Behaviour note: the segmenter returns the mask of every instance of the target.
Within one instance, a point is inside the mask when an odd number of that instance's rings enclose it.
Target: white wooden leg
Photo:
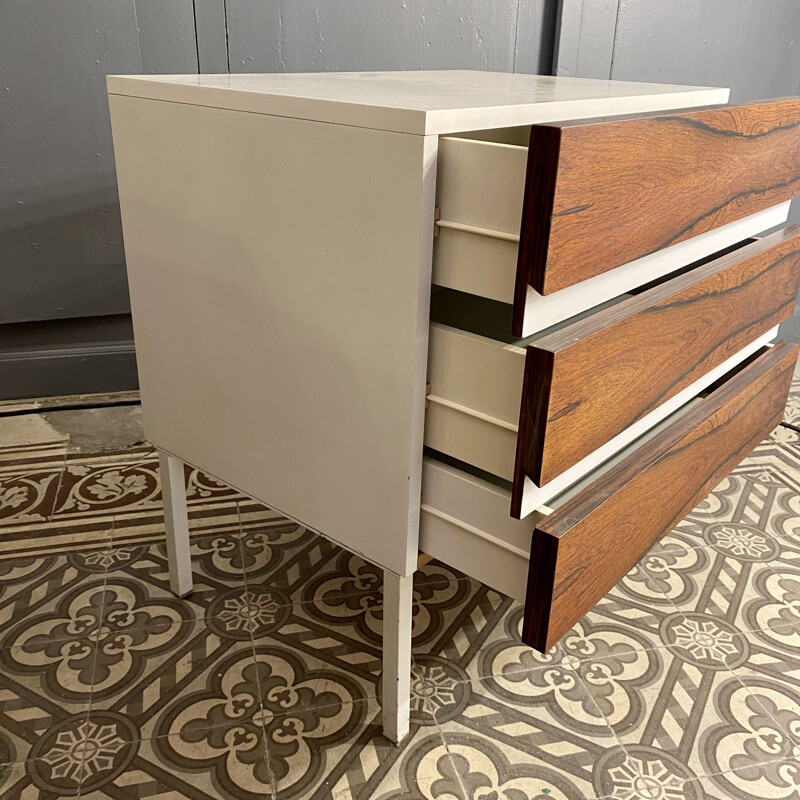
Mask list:
[[[171,588],[180,598],[192,592],[192,579],[185,481],[182,461],[169,454],[159,450],[159,461],[166,534],[170,581]]]
[[[383,611],[383,734],[392,741],[398,743],[409,733],[411,663],[412,599],[413,576],[401,577],[389,571],[384,570]]]

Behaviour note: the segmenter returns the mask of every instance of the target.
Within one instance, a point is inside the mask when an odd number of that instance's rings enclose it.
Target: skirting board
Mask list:
[[[0,350],[0,400],[131,390],[139,388],[133,340],[86,344],[56,345]]]

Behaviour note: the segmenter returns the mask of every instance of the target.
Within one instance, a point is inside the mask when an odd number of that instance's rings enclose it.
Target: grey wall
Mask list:
[[[127,341],[129,374],[119,367],[120,340],[107,342],[115,357],[114,386],[109,385],[102,368],[100,335],[118,336],[124,326],[97,324],[97,318],[128,314],[129,308],[104,78],[106,74],[420,69],[457,68],[550,73],[557,0],[215,0],[0,0],[0,397],[25,396],[33,390],[20,367],[28,348],[42,365],[68,352],[73,364],[86,363],[85,373],[75,379],[87,391],[129,387],[135,380],[132,345]],[[83,362],[75,357],[82,331],[93,357]],[[51,394],[65,390],[59,370],[52,366]],[[41,321],[41,342],[34,341],[36,330]],[[60,327],[53,320],[72,320]]]
[[[192,0],[139,0],[135,3],[116,0],[54,2],[50,0],[1,0],[0,5],[0,259],[0,323],[121,313],[129,309],[105,88],[105,74],[113,72],[197,71]]]
[[[800,95],[800,2],[796,0],[572,0],[563,0],[557,25],[554,70],[556,74],[612,79],[731,87],[731,102]],[[781,336],[800,342],[800,308],[798,304],[793,317],[781,325]],[[800,223],[800,201],[794,200],[789,221]]]
[[[800,90],[800,4],[795,0],[687,0],[564,0],[561,14],[556,74],[629,80],[731,87],[731,101],[738,102],[797,94]]]
[[[732,86],[735,101],[800,93],[800,2],[789,0],[564,0],[559,14],[557,0],[181,0],[0,0],[0,397],[26,396],[29,384],[13,366],[25,362],[27,347],[42,364],[68,351],[73,364],[89,365],[74,380],[87,391],[129,387],[135,380],[132,343],[119,340],[128,303],[104,79],[107,73],[299,71],[462,68],[549,73],[554,60],[558,74]],[[117,365],[121,350],[128,349],[128,374],[116,366],[113,387],[102,372],[104,335]],[[58,394],[64,384],[54,376],[49,391]],[[93,357],[80,361],[81,341]],[[800,317],[788,327],[800,336]]]

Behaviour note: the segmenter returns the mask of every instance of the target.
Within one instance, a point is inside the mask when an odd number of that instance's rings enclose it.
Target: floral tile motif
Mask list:
[[[149,523],[163,524],[162,500],[157,455],[152,447],[142,447],[124,451],[104,453],[99,455],[71,454],[67,455],[51,518],[63,525],[78,520],[100,522],[114,517],[116,526],[122,531],[132,524],[137,528],[147,527]],[[208,475],[186,465],[185,469],[186,497],[190,508],[211,505],[229,505],[240,499],[239,493]]]
[[[797,494],[790,489],[782,472],[750,472],[731,475],[683,521],[664,541],[660,553],[648,562],[648,567],[677,614],[668,624],[675,627],[675,635],[688,636],[690,628],[699,637],[707,630],[715,635],[722,630],[733,637],[742,632],[763,631],[772,641],[800,642],[800,617],[796,609],[796,599],[800,594],[800,550],[795,529],[800,520]]]
[[[44,459],[33,458],[28,461],[0,462],[0,538],[19,531],[20,527],[46,522],[51,516],[58,492],[63,471],[64,457],[59,455],[54,458]]]

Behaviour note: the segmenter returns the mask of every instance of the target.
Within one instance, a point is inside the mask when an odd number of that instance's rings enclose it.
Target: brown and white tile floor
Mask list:
[[[347,800],[500,800],[800,798],[800,435],[783,425],[668,536],[546,656],[519,644],[520,605],[435,561],[416,575],[412,731],[402,747],[393,747],[380,733],[382,581],[379,570],[196,471],[187,471],[196,591],[187,599],[175,599],[168,586],[157,460],[147,445],[94,454],[71,452],[67,439],[0,442],[0,799],[44,798],[233,800],[272,797]],[[800,425],[800,384],[787,409],[787,423]]]

